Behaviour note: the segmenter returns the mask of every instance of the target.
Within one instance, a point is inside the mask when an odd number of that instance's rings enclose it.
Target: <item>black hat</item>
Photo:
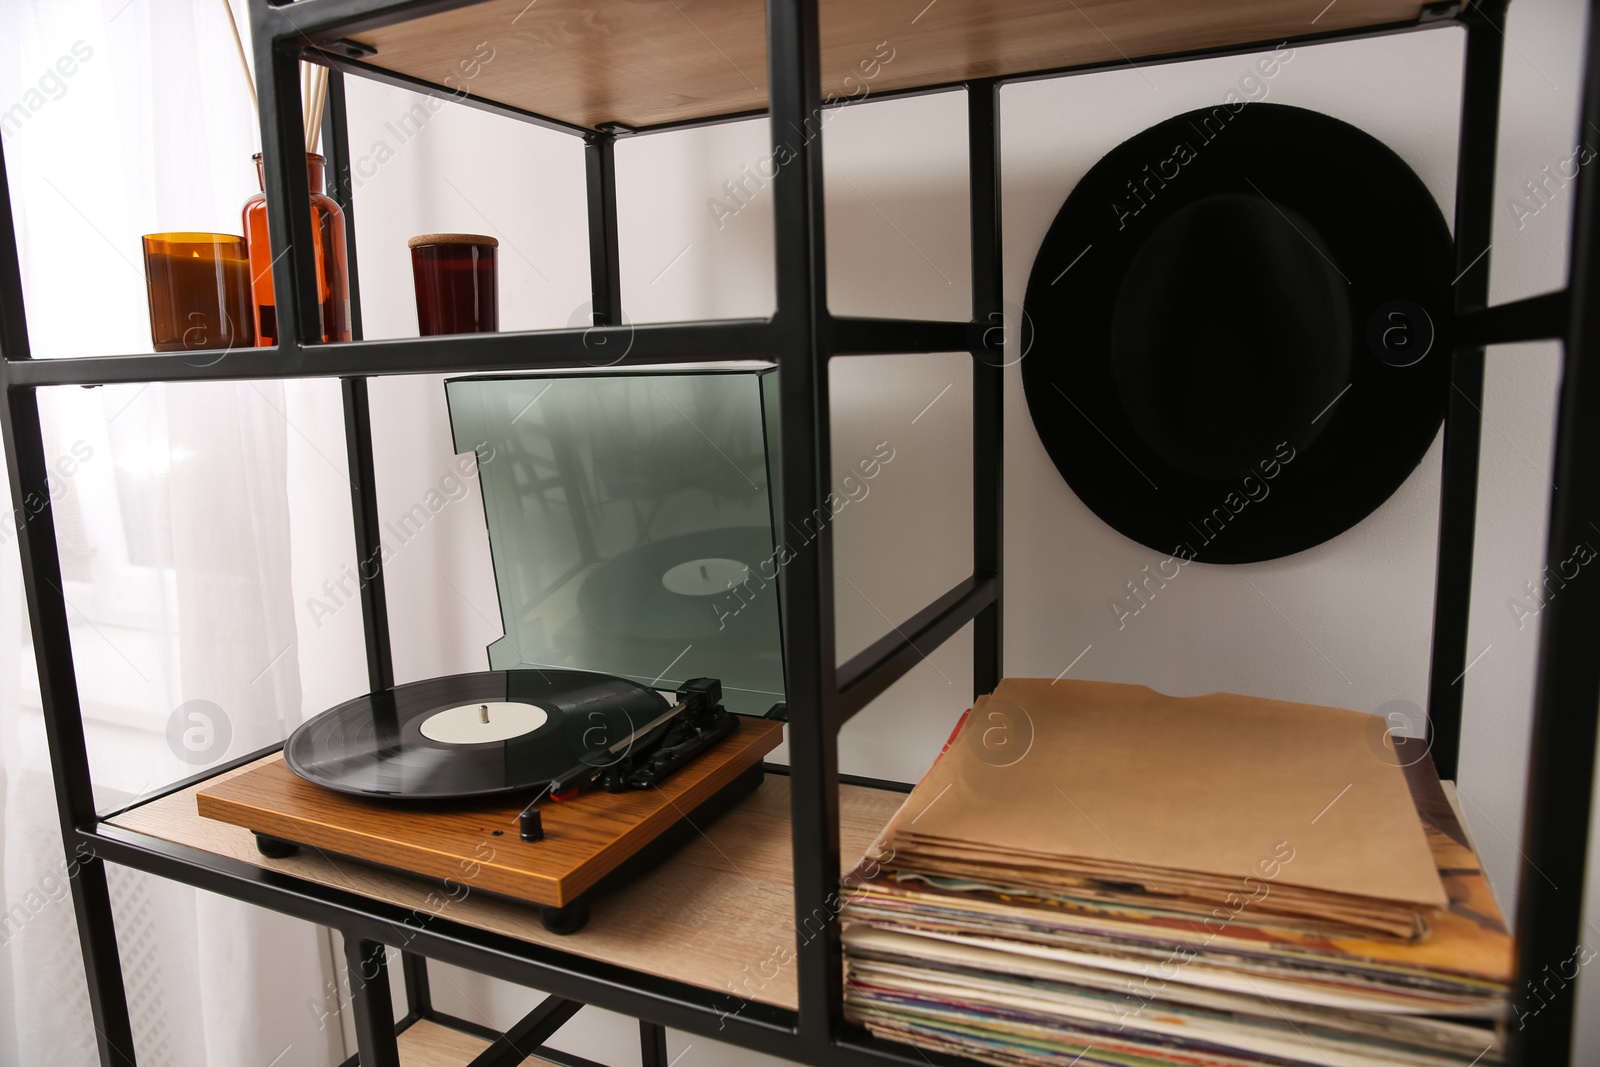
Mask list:
[[[1353,126],[1306,109],[1238,101],[1168,119],[1123,143],[1098,162],[1072,191],[1043,241],[1027,288],[1025,313],[1033,335],[1021,368],[1030,413],[1046,449],[1068,484],[1097,515],[1126,536],[1165,553],[1215,563],[1253,562],[1298,552],[1345,532],[1376,509],[1416,467],[1439,430],[1449,389],[1452,241],[1439,208],[1419,178],[1393,151]]]

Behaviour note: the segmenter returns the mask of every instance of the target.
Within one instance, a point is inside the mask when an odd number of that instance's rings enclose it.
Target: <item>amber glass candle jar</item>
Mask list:
[[[412,260],[420,335],[424,336],[498,331],[496,252],[498,241],[488,235],[452,234],[421,234],[408,240]]]
[[[338,203],[324,193],[325,161],[321,155],[307,153],[317,292],[323,342],[351,341],[351,315],[348,282],[345,217]],[[270,346],[278,344],[272,262],[265,191],[257,193],[246,202],[243,212],[245,233],[248,241],[254,298],[257,345]],[[264,160],[259,152],[253,156],[260,185],[264,191]]]
[[[232,235],[194,232],[178,232],[144,235],[143,240],[152,340],[157,352],[251,347],[255,339],[248,254],[244,238]]]

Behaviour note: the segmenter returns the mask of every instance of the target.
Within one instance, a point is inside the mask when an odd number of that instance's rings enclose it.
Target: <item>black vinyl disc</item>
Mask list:
[[[284,746],[285,761],[294,773],[320,786],[358,796],[424,800],[470,797],[541,788],[598,749],[606,749],[663,714],[671,705],[655,690],[604,674],[554,669],[528,669],[458,675],[409,683],[349,700],[307,721],[294,731]],[[538,725],[511,738],[471,742],[483,706],[492,722],[482,730],[510,729],[512,722]],[[461,744],[432,737],[445,728],[439,713],[448,711]]]
[[[1048,454],[1073,491],[1102,520],[1135,541],[1165,553],[1212,563],[1254,562],[1293,554],[1340,535],[1377,509],[1416,468],[1438,433],[1449,393],[1453,267],[1450,231],[1428,188],[1395,152],[1352,125],[1299,107],[1237,102],[1176,116],[1139,133],[1104,156],[1074,187],[1039,249],[1024,301],[1034,340],[1020,367],[1030,415]]]

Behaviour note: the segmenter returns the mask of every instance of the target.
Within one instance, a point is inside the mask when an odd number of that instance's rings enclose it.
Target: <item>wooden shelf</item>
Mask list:
[[[397,1035],[397,1044],[401,1067],[468,1067],[476,1057],[489,1048],[490,1042],[484,1038],[426,1019],[418,1019]],[[526,1067],[554,1066],[553,1061],[534,1055],[521,1061]]]
[[[795,950],[789,778],[770,774],[757,790],[657,868],[595,902],[588,927],[565,937],[544,930],[536,907],[470,890],[464,899],[450,903],[439,883],[305,850],[284,860],[260,856],[250,831],[198,815],[196,791],[281,758],[275,754],[114,816],[111,825],[382,901],[535,944],[724,993],[733,985],[747,999],[794,1011],[798,1007],[795,968],[771,965],[780,949]],[[840,838],[844,867],[852,867],[903,801],[903,794],[853,786],[840,787]],[[777,975],[764,981],[751,976],[775,970]]]
[[[398,1035],[397,1042],[402,1067],[464,1067],[491,1044],[485,1039],[426,1020],[418,1020]],[[527,1062],[538,1064],[547,1061],[534,1059]]]
[[[365,63],[434,85],[591,129],[610,122],[634,128],[766,109],[768,97],[764,4],[759,0],[512,0],[490,1],[353,34],[351,38],[377,50]],[[1079,0],[820,0],[822,94],[825,99],[906,90],[967,80],[1105,63],[1416,22],[1424,6],[1416,0],[1342,0],[1325,8],[1316,0]]]

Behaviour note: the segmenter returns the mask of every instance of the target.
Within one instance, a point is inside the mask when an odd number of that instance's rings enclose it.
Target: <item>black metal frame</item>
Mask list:
[[[409,1022],[428,1017],[496,1040],[484,1063],[513,1058],[515,1045],[541,1042],[581,1004],[593,1003],[640,1019],[643,1063],[665,1064],[664,1025],[815,1065],[956,1063],[873,1039],[844,1021],[837,904],[839,860],[837,736],[842,724],[968,622],[974,622],[974,690],[987,692],[1002,676],[1002,413],[1004,332],[1001,268],[999,95],[1004,83],[1104,69],[1099,64],[907,90],[967,92],[973,315],[967,323],[834,317],[827,309],[820,136],[820,92],[817,0],[767,0],[771,131],[788,156],[774,178],[778,307],[772,318],[626,327],[619,288],[614,148],[617,137],[757,117],[759,111],[638,129],[594,130],[454,92],[460,103],[585,137],[594,322],[591,327],[442,339],[360,341],[359,289],[351,279],[356,341],[324,346],[313,307],[310,217],[296,61],[306,55],[332,65],[326,125],[333,193],[346,209],[352,277],[357,267],[342,70],[432,93],[440,90],[352,59],[339,38],[471,0],[305,0],[288,8],[251,0],[281,344],[192,361],[181,353],[31,361],[10,196],[0,152],[0,420],[14,501],[43,501],[18,513],[19,542],[63,839],[77,870],[72,887],[102,1064],[133,1064],[133,1043],[105,875],[108,861],[146,871],[341,930],[347,948],[362,1063],[382,1067],[397,1062],[382,945],[402,948]],[[628,365],[770,357],[781,374],[782,509],[806,515],[829,491],[829,360],[832,355],[966,351],[973,357],[974,554],[972,575],[846,664],[836,663],[831,530],[787,566],[784,611],[797,929],[821,921],[822,932],[797,946],[799,1012],[785,1011],[478,930],[119,828],[94,811],[36,395],[49,385],[299,377],[341,377],[370,685],[392,684],[366,379],[371,375],[583,366],[585,342],[626,344]],[[1467,27],[1455,233],[1459,269],[1452,400],[1447,414],[1429,709],[1434,755],[1444,775],[1453,776],[1459,745],[1486,345],[1544,338],[1565,341],[1548,553],[1553,568],[1600,522],[1600,187],[1591,169],[1578,175],[1569,289],[1498,307],[1486,303],[1505,0],[1485,0],[1456,14],[1453,4],[1431,5],[1417,23],[1293,37],[1295,45],[1454,23]],[[1570,1061],[1574,986],[1530,981],[1570,958],[1579,937],[1600,683],[1600,584],[1575,581],[1543,609],[1518,913],[1518,1025],[1512,1024],[1512,1062],[1523,1066]],[[429,994],[426,959],[442,960],[548,992],[551,998],[504,1036],[435,1012]],[[1591,0],[1583,115],[1600,125],[1600,0]],[[1150,58],[1161,63],[1275,47],[1266,41]],[[539,1052],[559,1062],[586,1062],[548,1049]]]

